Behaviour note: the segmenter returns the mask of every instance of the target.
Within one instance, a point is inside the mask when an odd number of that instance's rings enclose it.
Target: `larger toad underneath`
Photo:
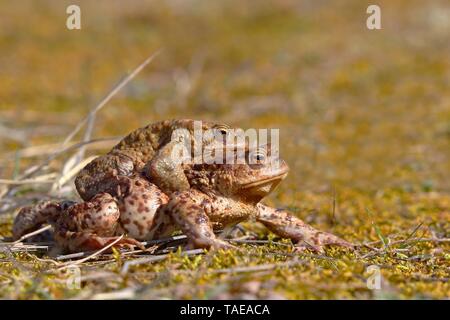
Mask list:
[[[300,249],[307,247],[320,252],[324,246],[332,244],[353,247],[350,243],[331,234],[316,230],[285,210],[271,208],[260,203],[288,174],[288,166],[284,161],[274,158],[271,154],[269,146],[263,146],[258,153],[246,151],[244,164],[202,164],[184,168],[184,174],[190,186],[189,189],[177,191],[167,194],[143,177],[137,175],[122,180],[118,194],[114,197],[107,193],[100,193],[87,202],[71,205],[65,209],[64,204],[49,202],[39,205],[39,209],[33,208],[23,209],[18,217],[22,215],[24,221],[27,216],[39,217],[40,221],[51,221],[55,227],[55,237],[59,245],[71,251],[98,249],[125,234],[118,245],[140,245],[136,240],[151,240],[169,235],[176,230],[180,230],[188,236],[188,246],[199,248],[230,248],[229,244],[216,236],[213,232],[249,219],[253,219],[260,222],[277,235],[294,240]]]

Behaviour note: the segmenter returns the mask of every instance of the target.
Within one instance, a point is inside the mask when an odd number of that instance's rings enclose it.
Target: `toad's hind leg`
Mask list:
[[[305,248],[309,248],[319,252],[323,251],[323,246],[328,245],[336,245],[353,248],[353,244],[350,243],[332,234],[326,232],[322,232],[305,223],[301,220],[285,210],[272,208],[258,203],[258,208],[257,221],[262,223],[271,231],[284,238],[289,238],[297,242],[296,248],[300,250]]]
[[[69,207],[75,203],[71,201],[64,201],[60,202],[54,201],[43,201],[34,206],[28,206],[21,209],[18,213],[14,220],[12,229],[13,233],[13,239],[16,240],[20,239],[23,235],[36,230],[42,225],[48,223],[54,223],[61,213]]]
[[[89,201],[77,204],[72,206],[61,214],[55,226],[55,238],[59,246],[72,252],[79,251],[87,251],[100,249],[119,238],[116,232],[120,213],[118,205],[115,199],[109,193],[100,193]],[[117,244],[117,246],[129,245],[140,246],[139,242],[130,238],[122,238]]]
[[[168,197],[157,187],[142,177],[134,177],[129,179],[129,192],[127,196],[118,199],[120,213],[119,226],[119,232],[124,233],[133,238],[140,240],[151,240],[152,236],[149,232],[154,223],[154,217],[159,207],[163,204],[167,203]]]

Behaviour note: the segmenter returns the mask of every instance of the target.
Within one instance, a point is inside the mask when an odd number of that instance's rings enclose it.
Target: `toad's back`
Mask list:
[[[195,120],[187,119],[181,119],[179,120],[168,120],[152,123],[146,126],[133,131],[125,137],[105,155],[96,158],[82,169],[75,180],[75,184],[80,195],[85,200],[90,200],[98,191],[109,191],[110,188],[109,183],[118,179],[110,179],[119,176],[128,176],[141,170],[148,161],[152,159],[156,152],[159,149],[170,141],[173,131],[177,129],[185,129],[192,133],[194,129]],[[203,129],[211,128],[213,124],[209,122],[202,122]]]

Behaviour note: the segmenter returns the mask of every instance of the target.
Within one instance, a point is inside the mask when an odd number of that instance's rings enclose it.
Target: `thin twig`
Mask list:
[[[0,184],[9,185],[16,185],[35,184],[52,184],[56,181],[54,180],[46,180],[32,179],[16,180],[4,179],[0,179]]]
[[[96,113],[94,112],[92,113],[91,111],[86,128],[85,134],[83,138],[83,142],[89,141],[91,138],[94,127],[95,120],[96,116],[95,118]],[[83,146],[78,151],[76,155],[78,162],[82,160],[84,157],[85,152],[87,147]]]
[[[93,142],[110,140],[113,138],[101,138],[99,139],[94,139],[90,141],[86,142],[82,142],[67,146],[67,147],[53,153],[45,160],[39,164],[31,167],[27,169],[24,173],[15,180],[13,181],[22,181],[27,178],[31,176],[35,173],[41,170],[46,166],[53,160],[59,156],[65,153],[78,148],[86,144],[95,143]],[[11,195],[15,189],[6,188],[5,190],[0,189],[0,201],[6,195]],[[0,213],[4,212],[7,210],[2,210]],[[118,139],[117,137],[113,139]]]
[[[72,132],[67,136],[62,145],[64,146],[72,140],[74,136],[78,133],[81,128],[90,118],[94,114],[104,107],[117,93],[141,71],[162,51],[158,50],[149,57],[135,69],[117,85],[113,89],[107,96],[103,98],[97,106],[91,110],[89,114],[81,121],[78,124]]]
[[[220,274],[225,274],[257,272],[273,270],[279,268],[287,268],[305,264],[308,263],[306,260],[293,259],[295,260],[280,263],[264,264],[253,266],[238,267],[218,269],[207,269],[203,272],[207,273]],[[192,270],[175,270],[170,272],[174,274],[187,273],[191,273],[195,272],[197,275],[197,272]]]
[[[21,158],[26,158],[35,157],[52,154],[60,145],[60,143],[55,143],[53,144],[46,144],[27,147],[16,151],[5,154],[3,158],[0,158],[0,161],[10,161],[16,158],[18,152]],[[117,141],[122,137],[118,136],[111,137],[106,137],[102,138],[92,139],[88,141],[81,141],[73,142],[67,147],[76,147],[80,148],[84,146],[88,146],[91,145],[90,148],[94,148],[94,147],[99,149],[103,148],[107,148],[112,144],[108,141]],[[91,146],[94,144],[98,144],[98,146]]]
[[[152,240],[140,242],[141,245],[146,246],[150,245],[167,244],[171,242],[182,240],[185,240],[187,237],[184,235],[176,235],[178,236],[173,236],[155,240]],[[63,255],[56,257],[56,260],[60,261],[65,260],[76,258],[84,257],[89,255],[95,252],[96,251],[89,251],[85,252],[80,252]],[[136,251],[139,252],[143,250],[141,250]]]
[[[308,263],[304,260],[295,260],[282,263],[266,264],[254,266],[244,267],[226,268],[222,269],[210,270],[211,273],[221,274],[224,273],[243,273],[263,271],[272,270],[279,268],[287,268],[295,266],[302,265]]]
[[[96,300],[108,300],[121,299],[119,300],[127,299],[131,299],[134,297],[136,289],[134,288],[126,288],[121,290],[112,292],[100,293],[95,294],[89,299]]]
[[[158,50],[149,57],[135,69],[117,85],[113,89],[104,99],[102,99],[98,105],[90,111],[90,112],[82,121],[78,123],[74,130],[69,134],[63,142],[61,148],[51,155],[43,162],[39,165],[33,167],[20,176],[18,180],[22,180],[28,178],[40,170],[45,166],[51,161],[59,155],[64,152],[64,148],[73,138],[79,131],[82,127],[90,118],[94,114],[104,107],[109,100],[113,97],[146,66],[159,54],[161,50]],[[8,190],[0,192],[0,199],[6,194],[10,194],[11,190],[7,189]]]
[[[95,156],[91,156],[79,162],[75,165],[70,168],[67,172],[61,174],[61,175],[58,180],[53,183],[52,187],[52,191],[54,191],[60,188],[71,179],[76,175],[77,175],[80,170],[89,163],[97,157]]]
[[[170,254],[165,254],[161,255],[157,255],[143,258],[136,259],[129,261],[125,262],[125,263],[122,268],[120,273],[123,275],[127,274],[130,267],[138,265],[147,263],[151,263],[164,260],[168,258]],[[196,249],[192,250],[188,250],[181,253],[182,256],[188,256],[202,254],[205,252],[203,249]]]
[[[47,225],[39,229],[24,235],[17,240],[11,243],[2,243],[0,244],[5,244],[14,245],[18,244],[24,240],[33,236],[39,234],[48,230],[51,228],[51,225]]]
[[[18,246],[14,246],[10,247],[11,252],[27,252],[44,251],[48,251],[48,246],[29,245],[20,245]],[[4,251],[1,249],[0,247],[0,251]]]
[[[409,238],[411,239],[407,239],[392,241],[390,244],[391,246],[397,244],[407,243],[414,242],[430,242],[443,243],[450,242],[450,238]],[[382,243],[382,241],[376,241],[364,244],[360,246],[365,246],[369,248],[373,249],[375,249],[368,246],[370,243],[370,245],[374,245]]]
[[[112,242],[106,246],[92,254],[82,259],[72,262],[57,269],[57,270],[61,270],[67,268],[77,265],[89,260],[94,257],[100,254],[108,249],[120,241],[124,236],[122,235]]]
[[[238,243],[249,244],[257,244],[261,245],[268,244],[272,244],[280,246],[291,247],[291,245],[285,243],[267,240],[259,240],[241,239],[224,239],[225,241]]]

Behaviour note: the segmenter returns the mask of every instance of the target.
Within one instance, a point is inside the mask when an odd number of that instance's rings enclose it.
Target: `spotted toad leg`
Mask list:
[[[55,226],[55,238],[58,244],[63,248],[72,252],[79,251],[87,251],[100,249],[105,246],[118,239],[116,231],[120,214],[118,205],[115,199],[109,193],[100,193],[89,201],[77,204],[72,206],[62,213]],[[141,247],[139,242],[131,238],[123,237],[117,244],[117,246],[136,246]]]
[[[301,251],[306,248],[310,248],[318,252],[322,252],[325,245],[336,245],[353,248],[352,244],[332,234],[319,231],[315,229],[290,213],[281,209],[275,209],[258,203],[258,208],[257,221],[262,223],[271,231],[283,238],[289,238],[297,242],[296,249]]]
[[[209,218],[204,208],[200,204],[202,199],[191,197],[190,192],[174,192],[167,204],[160,207],[157,212],[155,218],[155,225],[151,232],[155,239],[168,235],[167,232],[171,230],[173,225],[181,229],[188,239],[188,247],[201,248],[232,248],[235,247],[220,239],[215,236],[213,228]]]
[[[158,208],[163,204],[167,203],[169,198],[157,187],[144,178],[137,176],[129,179],[128,194],[124,197],[119,197],[118,201],[120,213],[120,225],[117,233],[124,233],[133,238],[140,240],[151,240],[153,236],[149,233],[155,222],[154,217]]]
[[[71,201],[55,202],[57,201],[44,201],[34,206],[28,206],[21,209],[18,213],[14,220],[13,227],[13,239],[17,240],[24,235],[28,233],[36,230],[42,225],[46,223],[54,223],[61,213],[69,207],[75,203]]]

